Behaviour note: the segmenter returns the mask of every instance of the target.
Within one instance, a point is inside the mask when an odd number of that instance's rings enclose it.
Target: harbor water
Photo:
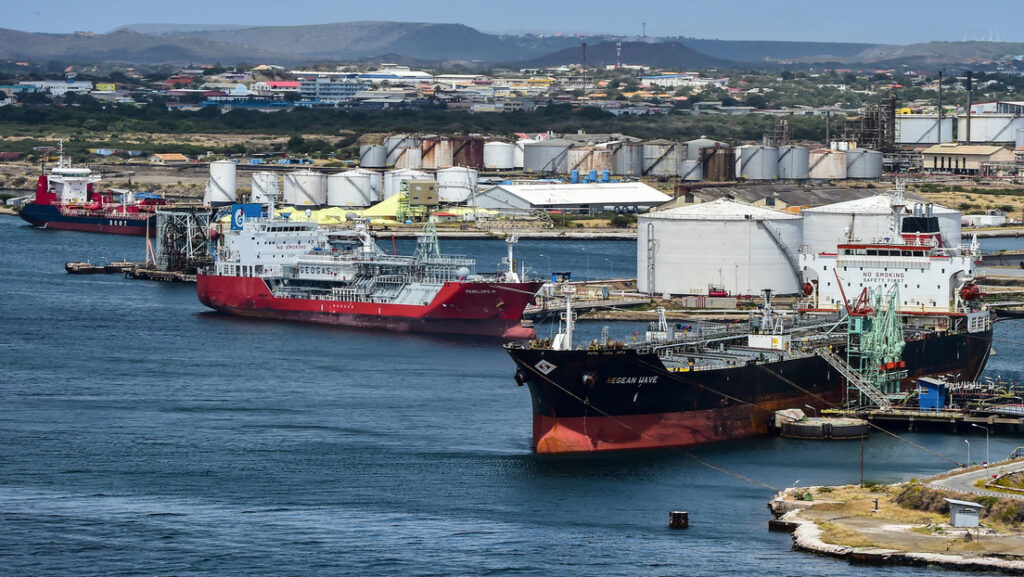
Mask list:
[[[139,260],[144,251],[141,239],[27,228],[17,217],[0,217],[2,292],[0,343],[0,575],[26,575],[657,575],[946,575],[930,568],[870,568],[792,551],[790,535],[767,532],[767,504],[775,490],[706,467],[690,455],[772,487],[858,482],[861,445],[766,438],[690,449],[587,456],[538,456],[530,451],[530,395],[512,379],[514,368],[497,341],[413,335],[236,318],[207,311],[196,299],[194,286],[132,281],[113,275],[70,276],[62,269],[65,261]],[[590,278],[635,276],[633,243],[523,240],[517,252],[540,275],[567,268]],[[864,443],[864,477],[871,481],[893,482],[940,472],[952,464],[892,437],[875,434]],[[997,322],[995,350],[986,375],[1020,381],[1024,323]],[[987,449],[983,430],[954,434],[898,432],[953,461],[965,461],[966,437],[977,462]],[[481,270],[495,269],[505,249],[501,241],[442,241],[443,251],[478,256]],[[992,460],[1005,457],[1022,439],[998,433],[987,442]],[[689,511],[690,528],[682,531],[667,528],[669,510]],[[612,333],[629,334],[641,326],[618,322]],[[592,338],[601,326],[584,323],[581,338]],[[397,241],[398,251],[408,253],[412,245]]]

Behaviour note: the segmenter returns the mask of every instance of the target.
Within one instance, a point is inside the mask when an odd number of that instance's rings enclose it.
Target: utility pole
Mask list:
[[[942,73],[940,70],[938,73],[938,96],[937,115],[938,123],[937,129],[938,143],[942,144],[941,135],[942,105]]]

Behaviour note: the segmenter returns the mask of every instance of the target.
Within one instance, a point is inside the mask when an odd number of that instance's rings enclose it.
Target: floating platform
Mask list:
[[[867,438],[871,425],[865,420],[859,418],[843,417],[812,417],[801,420],[794,420],[783,422],[781,428],[780,435],[789,438],[821,440],[842,440]]]
[[[886,412],[876,408],[868,409],[827,409],[822,412],[831,416],[862,419],[874,424],[889,425],[896,423],[905,423],[910,432],[920,427],[934,428],[944,428],[956,433],[962,427],[969,427],[974,424],[1001,426],[1007,431],[1015,433],[1024,432],[1024,424],[1021,417],[1003,416],[995,414],[985,414],[961,411],[927,411],[908,409],[893,409]]]
[[[93,264],[89,262],[65,262],[65,269],[68,274],[102,274],[123,273],[125,270],[136,267],[144,266],[144,263],[127,261],[116,261],[101,265]]]

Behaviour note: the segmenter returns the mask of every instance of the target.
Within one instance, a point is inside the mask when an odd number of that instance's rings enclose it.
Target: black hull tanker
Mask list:
[[[611,347],[557,351],[542,347],[507,345],[507,350],[517,365],[516,382],[529,388],[532,397],[534,449],[539,453],[560,453],[684,446],[766,435],[775,411],[808,405],[819,408],[839,405],[844,400],[845,378],[821,356],[813,355],[768,362],[755,358],[740,366],[707,370],[690,370],[689,366],[667,366],[654,347]],[[985,368],[992,339],[991,327],[983,332],[942,335],[936,334],[906,343],[902,356],[907,374],[903,382],[908,386],[922,376],[958,375],[963,379],[975,380]]]
[[[694,445],[767,434],[775,410],[804,407],[873,406],[886,410],[923,376],[945,376],[961,380],[977,380],[986,365],[992,340],[992,319],[972,275],[980,256],[976,239],[968,246],[945,247],[936,217],[920,208],[907,212],[899,185],[891,195],[892,223],[887,237],[866,243],[849,237],[832,252],[801,252],[798,262],[805,286],[801,309],[784,316],[772,313],[769,290],[761,316],[752,316],[747,327],[711,327],[677,336],[663,315],[642,343],[591,342],[586,348],[574,347],[571,287],[566,287],[565,327],[552,341],[505,345],[517,367],[515,381],[528,387],[532,396],[534,449],[544,454]]]

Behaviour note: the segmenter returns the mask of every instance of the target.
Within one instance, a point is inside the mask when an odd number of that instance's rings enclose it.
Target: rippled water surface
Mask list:
[[[65,260],[142,259],[141,239],[30,229],[13,217],[0,217],[0,279],[4,300],[0,313],[0,575],[676,575],[932,575],[935,569],[865,568],[791,551],[789,535],[767,532],[769,489],[717,472],[675,451],[551,458],[530,453],[530,394],[512,380],[513,366],[496,342],[399,334],[231,318],[204,310],[191,287],[126,280],[115,275],[69,276],[62,270]],[[858,481],[860,444],[801,442],[771,438],[693,449],[698,457],[774,487]],[[518,246],[525,262],[540,275],[567,267],[583,277],[634,276],[634,243],[525,241]],[[865,444],[865,478],[895,482],[944,470],[950,463],[892,438],[874,434]],[[997,324],[996,352],[987,373],[1019,381],[1024,337],[1019,322]],[[481,270],[495,269],[505,249],[500,241],[441,242],[446,251],[479,256]],[[908,438],[954,460],[964,460],[965,436],[915,433]],[[1003,457],[1023,439],[994,435],[989,442],[992,459]],[[668,511],[688,509],[692,527],[682,532],[667,529]],[[985,446],[984,432],[969,435],[975,461]],[[627,322],[612,329],[636,330]]]

